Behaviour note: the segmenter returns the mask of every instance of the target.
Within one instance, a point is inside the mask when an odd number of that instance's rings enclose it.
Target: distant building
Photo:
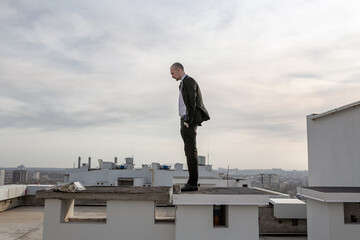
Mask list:
[[[277,174],[265,173],[261,173],[257,175],[258,181],[262,184],[278,183],[279,182],[279,178]]]
[[[14,170],[13,173],[12,179],[12,183],[16,184],[20,183],[21,184],[26,184],[28,181],[28,171],[26,170]]]
[[[87,186],[172,186],[175,178],[177,184],[185,184],[188,177],[188,171],[184,169],[183,164],[176,163],[173,169],[171,165],[166,164],[162,165],[159,163],[154,162],[150,165],[144,163],[141,168],[135,168],[134,159],[132,158],[125,158],[125,164],[117,164],[117,157],[114,162],[106,162],[100,159],[99,160],[99,168],[91,168],[91,159],[88,160],[88,163],[81,163],[81,159],[79,157],[78,164],[78,168],[68,169],[64,177],[64,182],[67,183],[78,181]],[[205,165],[206,160],[204,156],[199,156],[198,170],[199,172],[199,184],[206,184],[210,178],[213,180],[211,186],[216,186],[219,179],[218,173],[212,170],[212,165]],[[249,186],[251,185],[248,183],[243,183]]]
[[[204,156],[200,156],[199,154],[198,159],[198,165],[205,165],[206,157]]]
[[[0,186],[4,185],[5,181],[5,170],[0,170]]]
[[[40,172],[32,172],[32,180],[37,181],[41,180],[40,179]]]
[[[20,170],[25,170],[25,165],[22,164],[18,166],[17,169]]]

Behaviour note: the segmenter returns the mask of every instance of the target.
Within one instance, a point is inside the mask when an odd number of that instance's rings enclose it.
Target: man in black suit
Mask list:
[[[196,81],[185,73],[183,65],[179,63],[174,63],[170,68],[171,75],[176,81],[180,81],[179,92],[179,112],[181,127],[180,131],[184,144],[185,155],[186,155],[189,174],[189,178],[185,187],[180,190],[185,191],[197,191],[198,189],[197,185],[198,179],[198,169],[196,141],[196,131],[198,126],[201,126],[201,123],[210,119],[209,115],[204,105],[201,92],[199,86]]]

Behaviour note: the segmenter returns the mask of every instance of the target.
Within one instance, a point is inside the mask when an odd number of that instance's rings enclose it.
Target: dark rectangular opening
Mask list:
[[[347,203],[343,203],[344,213],[344,223],[347,224],[360,224],[360,203],[358,202],[351,202]]]
[[[74,206],[74,215],[65,220],[65,222],[74,223],[106,223],[107,219],[107,217],[106,206]]]
[[[176,207],[173,205],[167,205],[155,204],[155,212],[154,210],[155,216],[155,223],[175,223]]]
[[[228,225],[228,206],[226,205],[213,205],[213,227],[227,227]]]
[[[298,219],[292,219],[292,226],[298,226]]]
[[[117,182],[118,184],[118,186],[133,186],[134,180],[133,178],[118,178]]]

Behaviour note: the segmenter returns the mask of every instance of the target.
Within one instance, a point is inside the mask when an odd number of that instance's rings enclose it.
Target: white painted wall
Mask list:
[[[3,185],[5,186],[0,186],[0,201],[6,200],[19,197],[26,195],[25,194],[26,185]]]
[[[360,232],[360,224],[344,224],[344,218],[343,203],[327,203],[309,199],[307,202],[308,240],[338,240],[342,239],[347,240],[359,240]]]
[[[351,108],[313,120],[308,115],[307,122],[308,150],[309,178],[309,186],[360,186],[360,126],[360,106],[355,108]]]
[[[275,199],[270,199],[270,204],[271,202],[274,206],[274,216],[275,218],[286,219],[306,219],[306,203],[297,199],[289,199],[273,198]]]
[[[143,239],[150,240],[174,240],[175,224],[163,223],[164,224],[157,223],[155,224],[154,202],[148,201],[108,201],[107,210],[108,208],[107,215],[108,222],[107,224],[110,229],[118,231],[112,236],[119,236],[119,239],[128,240],[139,240]]]
[[[231,240],[235,239],[242,240],[259,240],[258,211],[258,206],[234,206],[230,205],[228,211],[229,214],[228,219],[229,226],[226,228],[221,227],[213,228],[213,206],[211,205],[206,206],[202,205],[178,205],[176,213],[176,223],[175,240],[190,240],[194,239],[199,240]]]
[[[144,184],[151,184],[151,171],[149,170],[145,170],[141,169],[137,170],[130,170],[124,169],[126,170],[109,170],[109,172],[108,179],[109,183],[117,185],[117,179],[120,178],[138,178],[138,179],[142,178],[141,182],[140,184],[139,180],[134,180],[134,186],[141,186]]]
[[[188,175],[188,171],[179,171],[159,170],[154,170],[154,181],[153,186],[172,186],[174,177],[184,177],[188,178],[189,174]],[[218,174],[216,172],[212,172],[206,171],[203,169],[200,171],[199,169],[199,179],[203,177],[205,178],[208,177],[217,178]],[[186,179],[185,183],[188,180]]]
[[[176,176],[183,176],[188,178],[188,171],[178,171],[160,170],[154,170],[154,179],[153,186],[170,186],[172,185],[173,177]]]
[[[103,170],[84,171],[80,171],[70,172],[69,181],[70,182],[80,181],[83,185],[88,186],[96,186],[98,182],[107,183],[108,183],[108,178],[109,170],[105,169]]]
[[[330,228],[330,239],[333,240],[345,239],[348,240],[359,240],[360,238],[360,224],[345,224],[344,221],[344,216],[343,203],[327,203],[327,204],[329,208],[329,214],[330,220],[329,218]]]
[[[155,223],[154,214],[154,202],[150,201],[107,201],[107,223],[75,223],[71,222],[63,223],[59,222],[61,218],[60,214],[62,206],[61,200],[57,199],[46,199],[44,214],[44,221],[43,240],[61,240],[65,239],[70,240],[111,240],[115,239],[128,240],[139,240],[143,239],[150,240],[174,240],[175,226],[174,224],[163,224]]]
[[[203,177],[199,176],[198,184],[202,187],[243,187],[243,185],[247,185],[247,187],[251,188],[251,180],[237,180],[239,181],[232,179],[227,180],[218,178],[217,176],[211,177]],[[182,177],[177,176],[173,177],[172,182],[173,185],[178,184],[183,184],[187,183],[188,177]]]
[[[70,240],[82,240],[101,239],[103,240],[108,239],[112,239],[108,230],[109,229],[106,224],[100,223],[60,223],[61,205],[61,200],[57,199],[46,199],[45,202],[44,214],[43,233],[43,240],[61,240],[65,239]]]
[[[328,206],[324,203],[310,199],[307,199],[307,223],[308,229],[307,227],[308,235],[308,240],[329,240],[330,238],[329,212]],[[346,238],[341,238],[344,239]]]

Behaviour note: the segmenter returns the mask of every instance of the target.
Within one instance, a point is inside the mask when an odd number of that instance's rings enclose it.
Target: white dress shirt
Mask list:
[[[185,74],[182,78],[180,83],[179,94],[179,116],[183,117],[184,116],[186,115],[187,111],[186,106],[183,99],[181,92],[182,92],[181,89],[182,91],[183,82],[184,78],[188,75]]]

